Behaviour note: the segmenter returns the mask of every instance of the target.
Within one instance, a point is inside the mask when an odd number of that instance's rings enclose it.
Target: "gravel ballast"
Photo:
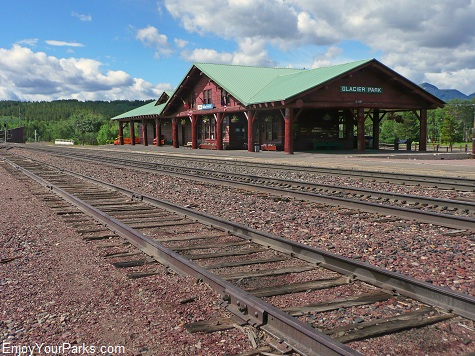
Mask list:
[[[0,264],[1,313],[0,318],[0,336],[3,354],[14,351],[13,347],[21,346],[38,347],[43,344],[42,353],[35,351],[35,355],[45,355],[61,346],[70,347],[69,352],[86,347],[90,353],[93,345],[98,355],[100,347],[115,347],[116,352],[104,353],[112,355],[219,355],[227,353],[232,354],[252,348],[248,337],[237,329],[205,335],[201,334],[189,334],[184,327],[186,323],[216,316],[222,316],[218,305],[219,299],[205,284],[198,284],[192,279],[169,273],[162,267],[163,273],[151,277],[134,280],[128,279],[125,271],[116,269],[100,255],[102,251],[93,243],[84,242],[76,232],[30,192],[38,188],[35,184],[20,182],[0,165],[0,194],[3,206],[0,216],[0,259],[16,257],[10,262]],[[179,304],[190,297],[197,299],[192,303]]]
[[[210,301],[212,294],[206,287],[189,282],[186,287],[180,276],[163,274],[136,281],[129,281],[123,273],[114,269],[91,244],[87,244],[39,201],[30,195],[26,185],[9,177],[0,184],[10,189],[2,191],[3,200],[14,200],[16,207],[1,217],[2,246],[6,247],[3,258],[19,253],[21,257],[0,267],[2,274],[2,287],[8,286],[6,304],[1,320],[4,337],[30,342],[29,336],[47,325],[53,341],[81,342],[114,344],[121,342],[127,345],[133,354],[160,355],[163,350],[176,350],[176,354],[209,354],[235,353],[248,346],[249,340],[239,332],[223,334],[235,341],[222,341],[217,335],[213,341],[205,341],[198,336],[185,334],[182,325],[187,321],[208,318],[210,314],[217,313],[217,306]],[[303,243],[364,261],[462,292],[475,295],[475,249],[474,236],[451,236],[448,229],[429,225],[379,217],[375,215],[321,206],[317,204],[248,194],[240,190],[200,183],[158,174],[153,174],[58,158],[35,152],[35,158],[152,196],[263,230]],[[456,345],[454,354],[475,351],[472,323],[457,327],[457,323],[438,331],[441,337],[449,338]],[[408,347],[395,345],[381,338],[373,344],[355,343],[355,347],[366,354],[404,354]],[[189,298],[190,294],[201,295],[205,306],[177,305],[177,300]],[[418,345],[428,354],[446,354],[436,348],[432,345]],[[58,283],[58,287],[41,289],[49,281]],[[152,349],[158,340],[149,333],[158,333],[162,340]],[[12,237],[13,231],[21,230],[20,236]],[[30,307],[17,307],[27,300]],[[46,274],[44,278],[28,270]]]

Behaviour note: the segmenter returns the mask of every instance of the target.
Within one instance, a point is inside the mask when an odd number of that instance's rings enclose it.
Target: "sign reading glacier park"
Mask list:
[[[379,87],[375,87],[355,86],[340,86],[340,92],[356,93],[377,94],[383,94],[383,88]]]

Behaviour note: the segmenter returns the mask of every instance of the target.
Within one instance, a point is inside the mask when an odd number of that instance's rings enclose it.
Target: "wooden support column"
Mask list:
[[[134,121],[130,121],[130,131],[131,145],[135,145],[135,128]]]
[[[419,151],[427,151],[427,110],[425,109],[421,109],[419,118],[420,124],[419,145]]]
[[[161,146],[161,120],[157,118],[155,120],[155,132],[156,142],[156,146]]]
[[[186,119],[180,118],[180,123],[181,141],[183,146],[185,145],[187,141],[186,132]]]
[[[365,124],[364,108],[358,108],[357,111],[357,151],[360,152],[364,152],[365,148],[365,141],[364,122]]]
[[[249,111],[247,112],[248,128],[247,126],[248,134],[247,132],[248,140],[248,152],[253,152],[254,150],[254,132],[253,128],[254,118],[254,113],[253,111]]]
[[[284,151],[288,154],[292,154],[294,153],[293,148],[292,130],[293,118],[293,109],[289,108],[285,108],[284,123]]]
[[[379,109],[375,109],[373,113],[373,149],[379,149],[380,133],[379,125],[381,120],[380,119],[380,113]]]
[[[119,143],[120,145],[124,145],[123,132],[123,123],[124,122],[120,121],[117,123],[119,124],[118,135]]]
[[[147,125],[147,121],[144,119],[142,119],[142,136],[143,144],[144,146],[148,146],[148,138]]]
[[[178,133],[178,131],[177,118],[172,118],[172,143],[174,148],[179,148]]]
[[[216,146],[217,150],[222,150],[223,148],[223,142],[222,129],[222,125],[224,117],[223,113],[217,113],[216,116]]]
[[[192,149],[197,149],[198,147],[198,141],[197,136],[198,138],[197,125],[198,121],[197,116],[193,115],[190,116],[190,118],[192,130]]]

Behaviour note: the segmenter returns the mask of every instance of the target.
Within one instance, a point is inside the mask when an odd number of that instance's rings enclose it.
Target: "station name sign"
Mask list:
[[[200,104],[202,105],[198,105],[198,110],[209,110],[214,108],[214,105],[212,104]]]
[[[383,88],[379,87],[375,87],[355,86],[340,86],[340,92],[356,93],[377,94],[383,94]]]

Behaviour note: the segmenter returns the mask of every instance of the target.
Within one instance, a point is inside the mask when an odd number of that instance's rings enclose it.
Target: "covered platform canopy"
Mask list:
[[[171,140],[174,147],[179,147],[180,142],[178,132],[181,127],[181,145],[190,142],[192,148],[209,147],[215,149],[247,147],[250,152],[257,145],[278,147],[292,154],[295,146],[299,151],[318,147],[353,148],[355,132],[358,152],[365,151],[364,123],[368,117],[373,123],[373,148],[379,148],[379,124],[383,117],[409,111],[415,113],[420,122],[419,139],[421,152],[426,150],[427,127],[427,110],[443,107],[445,103],[375,59],[370,59],[315,69],[272,68],[203,63],[194,63],[173,93],[164,93],[159,100],[113,118],[119,121],[119,138],[123,121],[142,121],[143,135],[147,135],[147,121],[155,121],[155,137],[160,137],[161,123],[171,122]],[[143,142],[147,145],[148,139],[143,136]],[[157,139],[157,146],[162,140]]]
[[[166,104],[173,92],[163,92],[160,98],[144,105],[119,115],[111,119],[119,121],[118,140],[120,145],[124,144],[123,126],[124,122],[130,122],[130,138],[135,137],[135,128],[134,121],[140,121],[145,129],[147,125],[147,120],[151,120],[155,121],[156,130],[160,131],[160,124],[159,119]],[[142,133],[143,138],[142,142],[146,145],[148,145],[148,132],[144,129]],[[131,140],[131,144],[135,145],[135,140]],[[161,136],[158,131],[156,133],[157,137]]]

